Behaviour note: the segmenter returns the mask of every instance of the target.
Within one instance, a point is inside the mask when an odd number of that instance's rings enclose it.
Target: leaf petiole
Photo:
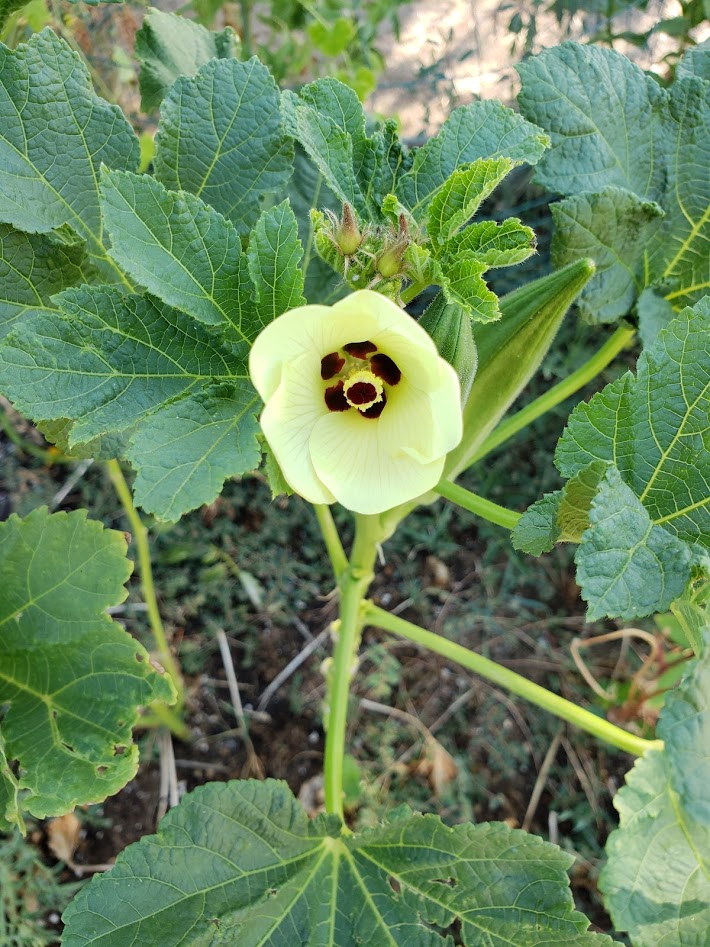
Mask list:
[[[517,525],[521,515],[482,497],[448,480],[442,479],[433,490],[437,493],[467,510],[495,524],[511,530]]]
[[[484,678],[497,684],[607,743],[635,756],[643,756],[649,749],[663,749],[663,741],[641,738],[611,723],[605,719],[553,693],[489,659],[445,638],[389,613],[368,601],[363,612],[365,622],[413,641],[465,667]]]

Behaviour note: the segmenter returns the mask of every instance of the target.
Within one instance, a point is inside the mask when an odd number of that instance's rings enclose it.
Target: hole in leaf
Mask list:
[[[388,882],[393,891],[398,895],[401,891],[401,887],[398,881],[392,876],[388,876]]]
[[[126,751],[126,746],[121,744],[114,745],[113,752],[115,756],[123,756]]]
[[[109,768],[105,765],[99,765],[96,770],[96,775],[101,776],[105,775]]]
[[[68,752],[72,754],[76,752],[74,747],[67,743],[63,742],[61,744],[64,749]]]
[[[433,879],[433,883],[441,884],[451,888],[457,887],[458,883],[457,879],[449,877],[445,879],[442,878],[438,879]]]
[[[136,653],[135,654],[135,658],[137,662],[141,663],[145,660],[145,656],[138,652]]]
[[[51,711],[51,715],[52,719],[56,720],[58,717],[58,712],[55,708]]]

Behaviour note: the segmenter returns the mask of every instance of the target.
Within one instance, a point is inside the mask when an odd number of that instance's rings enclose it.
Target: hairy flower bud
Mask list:
[[[337,230],[334,235],[337,245],[345,256],[349,256],[355,253],[361,245],[363,237],[358,225],[357,219],[354,210],[350,204],[346,202],[343,206],[342,216]]]

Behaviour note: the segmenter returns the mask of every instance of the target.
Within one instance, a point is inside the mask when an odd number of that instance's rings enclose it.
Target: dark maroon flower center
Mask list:
[[[359,414],[370,419],[379,418],[387,402],[387,388],[397,385],[401,378],[401,371],[393,360],[387,355],[377,351],[377,346],[369,340],[345,343],[340,350],[327,353],[321,360],[321,378],[326,381],[336,381],[324,389],[324,399],[329,411],[340,412],[356,408]]]

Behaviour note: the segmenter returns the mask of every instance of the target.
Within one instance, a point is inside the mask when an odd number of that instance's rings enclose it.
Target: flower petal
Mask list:
[[[429,463],[452,450],[460,441],[462,434],[462,422],[460,404],[460,384],[455,371],[441,359],[440,387],[432,392],[424,392],[414,386],[404,377],[397,387],[389,390],[387,408],[382,414],[379,422],[381,430],[382,443],[388,445],[391,454],[404,453],[422,463]]]
[[[281,383],[269,399],[261,415],[260,421],[263,433],[272,450],[285,478],[293,490],[312,503],[332,503],[336,499],[318,476],[313,465],[309,448],[309,440],[317,423],[325,415],[331,416],[324,400],[322,381],[314,366],[317,362],[310,353],[283,367]]]
[[[276,390],[280,382],[283,367],[308,351],[317,357],[320,373],[320,359],[349,343],[376,331],[378,323],[375,316],[363,306],[356,307],[354,311],[349,307],[341,308],[343,303],[361,294],[356,293],[331,307],[318,305],[300,307],[283,314],[267,325],[257,337],[252,347],[249,362],[249,369],[252,381],[263,400],[267,401]]]
[[[311,459],[317,476],[343,506],[358,513],[371,514],[380,513],[408,500],[416,498],[434,487],[441,477],[444,463],[444,455],[428,463],[423,463],[391,443],[389,429],[380,423],[387,413],[389,405],[379,420],[374,420],[362,417],[355,412],[328,415],[320,418],[314,426],[310,440]]]

